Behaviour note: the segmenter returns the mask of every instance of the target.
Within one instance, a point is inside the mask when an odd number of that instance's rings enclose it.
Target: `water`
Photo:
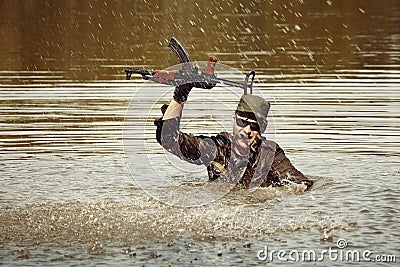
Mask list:
[[[400,34],[399,29],[400,7],[397,1],[270,1],[242,4],[235,2],[200,4],[149,1],[145,3],[91,1],[87,2],[1,1],[0,46],[0,262],[6,265],[131,265],[166,266],[170,265],[229,266],[246,266],[271,264],[256,257],[260,250],[312,250],[318,253],[329,248],[344,252],[352,250],[372,252],[371,258],[382,255],[399,257],[399,216],[400,140],[399,130],[400,114]],[[138,78],[125,82],[123,70],[126,66],[163,68],[177,63],[177,59],[166,46],[170,36],[176,36],[188,49],[193,60],[205,60],[213,53],[223,63],[242,71],[256,69],[256,91],[271,101],[275,132],[273,137],[284,149],[295,166],[316,182],[311,192],[298,192],[295,188],[244,190],[235,190],[209,205],[190,208],[179,208],[159,202],[143,191],[134,181],[126,163],[123,132],[129,118],[137,119],[136,139],[148,149],[131,151],[131,157],[156,159],[164,170],[177,171],[165,163],[173,161],[181,168],[190,168],[164,154],[154,139],[152,119],[161,115],[157,109],[171,98],[171,88],[144,83]],[[231,110],[238,99],[228,89],[216,88],[210,91],[193,90],[185,110],[185,130],[200,134],[216,133],[222,128],[229,130]],[[192,189],[207,179],[206,170],[193,167],[187,181],[182,182],[182,175],[177,176],[180,190]],[[348,262],[343,259],[330,259],[326,254],[322,266],[342,266]],[[141,106],[154,106],[148,118],[142,116]],[[154,168],[143,164],[136,172],[152,173]],[[288,264],[275,253],[273,263],[284,266]],[[342,239],[347,241],[347,248],[339,249],[336,243]],[[218,99],[205,106],[202,99]]]

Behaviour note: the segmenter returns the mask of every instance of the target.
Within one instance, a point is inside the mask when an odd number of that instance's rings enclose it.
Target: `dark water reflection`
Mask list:
[[[398,190],[400,141],[399,129],[400,121],[400,6],[398,1],[329,0],[325,1],[213,1],[209,2],[173,1],[12,1],[2,0],[0,7],[0,263],[39,264],[51,261],[69,264],[127,264],[149,263],[155,266],[170,264],[211,266],[260,264],[255,253],[266,245],[273,249],[324,249],[335,244],[339,238],[346,238],[353,248],[400,255],[397,246],[400,231]],[[123,68],[130,66],[160,69],[178,63],[177,57],[166,46],[171,36],[177,37],[188,49],[192,59],[202,61],[215,54],[221,62],[244,72],[256,69],[256,91],[271,100],[277,140],[297,167],[317,182],[312,192],[301,194],[287,190],[234,191],[214,205],[190,209],[177,209],[153,200],[135,185],[125,164],[122,132],[127,115],[136,120],[138,128],[134,139],[147,142],[148,152],[137,151],[138,162],[143,156],[156,157],[160,148],[151,135],[143,136],[143,130],[154,132],[151,120],[159,116],[158,106],[170,99],[171,88],[144,83],[138,78],[125,82]],[[184,113],[188,119],[187,130],[201,134],[215,133],[221,125],[229,128],[231,111],[224,108],[236,106],[236,100],[219,87],[209,91],[194,90]],[[140,116],[141,107],[157,102],[149,117]],[[200,99],[219,99],[224,107],[204,105]],[[206,178],[205,172],[192,178],[198,183]],[[325,265],[346,265],[342,262],[324,261]],[[129,103],[133,103],[133,113],[126,114]],[[140,171],[148,172],[153,170],[144,166]],[[167,163],[161,166],[168,172]]]
[[[127,1],[5,1],[1,3],[2,22],[0,28],[1,38],[1,51],[0,66],[2,70],[23,71],[50,71],[50,76],[62,76],[67,80],[114,79],[120,74],[120,67],[131,64],[158,68],[178,63],[166,45],[171,36],[175,36],[188,47],[194,60],[207,60],[210,54],[217,55],[222,62],[236,68],[254,69],[266,74],[331,73],[339,70],[373,68],[398,69],[399,29],[400,8],[396,0],[372,1],[347,1],[343,0],[327,1],[253,1],[245,3],[238,1],[212,1],[208,3],[190,3],[170,1],[144,1],[138,4]]]

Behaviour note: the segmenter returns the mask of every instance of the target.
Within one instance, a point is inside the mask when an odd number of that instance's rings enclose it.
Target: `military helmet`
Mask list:
[[[247,113],[251,113],[255,115],[255,117],[261,128],[261,129],[265,130],[267,125],[267,118],[269,111],[270,107],[270,103],[268,102],[263,98],[262,97],[249,94],[244,94],[241,98],[238,105],[236,109],[236,111]]]

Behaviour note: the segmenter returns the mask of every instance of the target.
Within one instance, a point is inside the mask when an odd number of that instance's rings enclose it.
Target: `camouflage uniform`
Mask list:
[[[267,140],[263,137],[259,138],[250,149],[248,156],[240,156],[233,152],[231,148],[232,142],[232,136],[226,132],[222,132],[214,136],[195,135],[184,133],[179,131],[180,118],[165,120],[159,119],[154,122],[157,127],[156,134],[157,140],[165,149],[186,161],[195,164],[207,166],[208,175],[210,181],[226,181],[247,187],[262,186],[262,187],[273,186],[281,186],[292,182],[306,185],[308,190],[312,186],[313,182],[306,177],[292,165],[281,147],[273,141]],[[165,113],[166,105],[162,109]]]

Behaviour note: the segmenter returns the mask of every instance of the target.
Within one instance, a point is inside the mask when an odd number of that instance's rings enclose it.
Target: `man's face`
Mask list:
[[[252,119],[240,114],[235,113],[237,114],[233,114],[233,140],[235,152],[239,154],[244,155],[248,154],[250,146],[255,143],[258,138],[260,134],[260,128],[256,120]]]

